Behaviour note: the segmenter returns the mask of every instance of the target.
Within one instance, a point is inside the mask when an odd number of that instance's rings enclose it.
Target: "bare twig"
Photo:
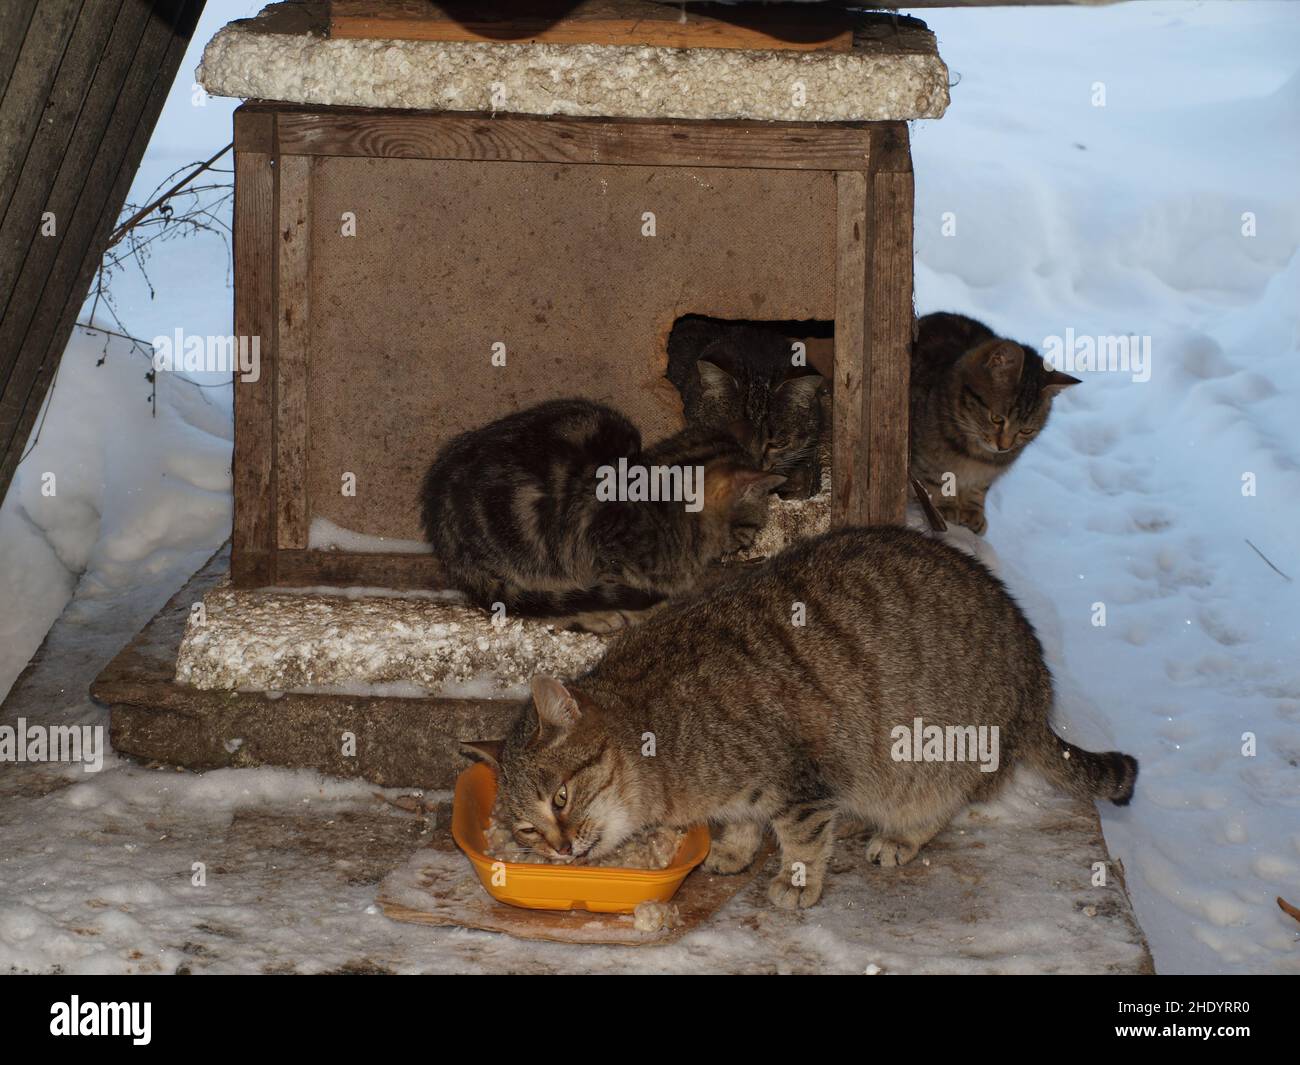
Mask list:
[[[150,385],[149,401],[154,418],[157,414],[157,375],[152,366],[153,350],[150,342],[131,334],[119,314],[109,286],[118,269],[135,264],[153,299],[155,292],[147,267],[150,245],[159,240],[167,240],[206,232],[218,235],[227,251],[227,281],[229,276],[231,226],[215,212],[233,196],[232,183],[218,180],[200,185],[191,184],[203,173],[226,174],[232,172],[213,165],[234,147],[229,143],[206,161],[194,164],[162,193],[134,212],[113,230],[89,292],[90,307],[76,327],[104,335],[105,341],[97,365],[107,361],[111,337],[129,342],[130,350],[151,362],[145,377]],[[28,458],[39,442],[59,378],[57,365],[43,401],[41,415],[19,464]],[[175,372],[170,376],[201,390],[232,387],[232,380],[206,385]],[[115,329],[94,324],[102,310]],[[168,201],[183,195],[188,201],[180,211]],[[182,172],[178,168],[162,180],[167,183]],[[123,210],[133,208],[129,202]],[[117,248],[125,240],[125,247]]]
[[[76,326],[82,329],[130,341],[138,350],[152,358],[152,347],[149,341],[119,331],[108,329],[85,322],[77,322]]]
[[[1266,564],[1281,576],[1288,581],[1293,580],[1287,574],[1282,571],[1263,554],[1248,538],[1244,540]]]
[[[1276,898],[1277,903],[1282,910],[1290,916],[1300,922],[1300,909],[1280,897]]]
[[[142,220],[182,190],[192,181],[208,169],[219,159],[233,148],[233,141],[204,162],[199,164],[165,193],[138,211],[115,229],[109,240],[107,247],[112,248],[132,229]]]
[[[76,327],[86,330],[129,341],[133,349],[152,363],[154,352],[151,342],[129,334],[109,329],[86,322],[77,322]],[[200,389],[233,387],[233,380],[226,380],[213,383],[204,383],[196,381],[174,370],[170,375],[175,379]],[[100,364],[105,360],[107,351],[107,342],[106,340],[104,353],[101,357]],[[154,382],[152,369],[147,377]],[[154,391],[156,396],[156,383]]]

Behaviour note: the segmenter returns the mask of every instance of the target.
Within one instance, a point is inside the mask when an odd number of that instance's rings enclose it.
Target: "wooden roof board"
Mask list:
[[[854,16],[842,8],[819,5],[774,4],[733,6],[708,4],[680,7],[640,0],[498,0],[488,4],[460,2],[431,3],[426,0],[333,0],[330,6],[330,36],[336,37],[468,42],[589,44],[752,49],[849,51],[852,47]]]

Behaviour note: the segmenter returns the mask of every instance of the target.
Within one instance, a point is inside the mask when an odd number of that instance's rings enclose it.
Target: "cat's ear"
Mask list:
[[[1041,389],[1041,393],[1051,398],[1066,388],[1082,383],[1081,380],[1063,372],[1054,370],[1048,373],[1044,384]]]
[[[732,396],[738,392],[738,385],[730,373],[708,357],[712,353],[717,355],[716,344],[708,347],[696,363],[696,371],[704,393],[710,395]]]
[[[499,764],[504,741],[500,740],[485,740],[483,741],[465,741],[460,743],[460,751],[472,760],[486,763],[495,769],[499,769]]]
[[[575,725],[581,716],[577,701],[561,682],[551,677],[543,675],[537,675],[532,678],[530,685],[534,705],[543,730],[549,729],[566,732]]]
[[[1017,344],[1007,339],[993,344],[982,354],[980,363],[997,386],[1010,387],[1020,380],[1025,356],[1024,350]]]
[[[811,404],[815,399],[819,390],[826,380],[819,374],[807,374],[790,378],[781,384],[777,390],[782,398],[803,405]]]

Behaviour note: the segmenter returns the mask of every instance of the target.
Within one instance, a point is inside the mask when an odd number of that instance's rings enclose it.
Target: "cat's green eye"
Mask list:
[[[520,825],[515,828],[515,836],[523,836],[531,838],[541,835],[536,828],[530,825]]]
[[[556,809],[563,809],[567,803],[568,799],[567,785],[562,785],[556,792],[553,798],[553,804]]]
[[[1003,416],[990,412],[990,419],[995,426],[1000,428],[1006,424],[1006,420]]]
[[[1034,435],[1035,430],[1031,428],[1020,429],[1018,435],[1027,437]]]

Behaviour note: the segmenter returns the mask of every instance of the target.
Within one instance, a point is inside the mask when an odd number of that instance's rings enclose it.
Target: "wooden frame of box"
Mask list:
[[[902,522],[906,503],[908,369],[912,327],[912,176],[907,127],[903,122],[832,124],[499,116],[251,103],[235,114],[235,332],[260,339],[260,374],[254,382],[236,378],[232,579],[239,586],[298,585],[441,587],[441,567],[431,554],[321,550],[310,545],[310,523],[323,506],[343,506],[327,488],[338,472],[338,440],[359,433],[354,449],[372,497],[360,526],[336,522],[368,535],[391,518],[407,531],[420,468],[432,457],[432,440],[543,398],[609,388],[615,405],[651,412],[665,431],[673,429],[670,399],[647,384],[658,373],[638,347],[633,376],[621,381],[620,352],[586,352],[577,315],[569,312],[562,332],[547,318],[547,304],[570,299],[566,275],[587,286],[580,302],[615,341],[631,311],[652,304],[654,333],[643,344],[661,352],[671,314],[748,307],[774,319],[831,315],[834,323],[832,516],[835,523]],[[684,225],[642,254],[610,229],[647,189],[660,189],[670,213],[702,226],[722,212],[722,236],[707,241]],[[480,354],[507,303],[545,289],[550,298],[512,315],[512,343],[522,340],[521,387],[484,390]],[[487,227],[483,245],[524,248],[519,262],[473,265],[495,275],[503,301],[467,302],[476,225]],[[333,240],[339,206],[359,194],[377,202],[360,224],[380,236],[367,253]],[[384,331],[405,314],[420,321],[417,348],[452,329],[476,354],[430,356],[403,350],[402,334]],[[443,270],[462,291],[449,297],[445,320],[429,313],[431,290],[417,284],[419,300],[403,302],[424,268]],[[574,339],[562,373],[528,350],[531,330],[545,343]],[[667,283],[674,270],[697,287],[689,304]],[[414,426],[434,434],[407,452],[404,438]],[[591,278],[614,278],[607,308]],[[788,251],[791,283],[783,284],[773,266]],[[765,245],[764,226],[783,245],[774,252]],[[748,262],[736,265],[728,241],[734,240]],[[411,399],[427,371],[437,381]],[[428,200],[451,196],[432,213]],[[808,217],[790,217],[802,202]]]

